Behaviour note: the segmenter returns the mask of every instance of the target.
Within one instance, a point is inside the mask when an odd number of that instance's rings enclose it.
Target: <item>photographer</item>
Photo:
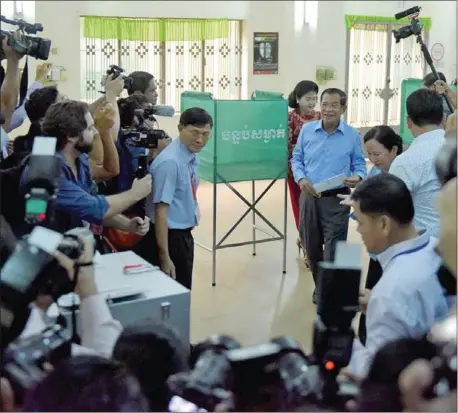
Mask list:
[[[13,151],[1,164],[2,169],[8,169],[17,166],[31,153],[35,137],[42,135],[41,124],[47,110],[52,104],[65,99],[65,97],[59,92],[55,86],[50,86],[35,90],[24,104],[24,109],[31,123],[27,135],[19,136],[12,141]]]
[[[423,78],[423,84],[425,88],[437,92],[442,96],[446,96],[449,100],[454,110],[456,110],[457,106],[457,97],[456,92],[448,85],[444,74],[438,71],[439,80],[437,80],[433,73],[430,73]],[[444,114],[447,119],[451,114],[450,109],[443,98]]]
[[[376,254],[384,273],[372,291],[365,290],[360,300],[362,308],[366,313],[367,338],[364,347],[358,339],[354,341],[352,357],[347,371],[355,377],[364,378],[374,355],[385,343],[401,338],[419,338],[429,330],[433,323],[444,318],[448,311],[448,304],[436,274],[441,262],[440,257],[435,253],[436,240],[426,232],[417,232],[413,224],[414,208],[411,194],[405,184],[398,178],[389,174],[381,174],[367,179],[358,185],[352,195],[354,202],[354,212],[358,225],[358,230],[369,253]]]
[[[171,375],[188,370],[188,348],[175,330],[165,323],[160,323],[147,319],[124,328],[113,350],[113,358],[125,364],[128,369],[132,372],[139,381],[143,391],[149,402],[150,411],[157,412],[167,411],[170,399],[170,395],[166,384],[167,380]]]
[[[93,119],[86,104],[82,102],[70,101],[62,101],[51,106],[47,112],[42,125],[43,135],[57,138],[57,153],[62,162],[62,170],[56,202],[56,211],[52,228],[59,232],[64,232],[69,229],[76,227],[85,226],[85,222],[116,227],[128,231],[140,234],[147,233],[149,223],[140,219],[129,219],[120,214],[134,204],[147,196],[151,190],[151,176],[134,182],[131,189],[123,193],[106,197],[94,194],[94,185],[89,165],[88,154],[91,150],[96,131]]]
[[[19,62],[23,56],[14,50],[8,43],[8,38],[5,36],[2,40],[2,48],[7,61],[7,67],[5,77],[1,86],[1,114],[4,119],[2,127],[5,132],[9,132],[11,129],[12,117],[17,103],[19,91]],[[20,32],[16,32],[12,35],[17,39],[21,39],[22,36]],[[3,136],[2,138],[2,153],[5,149],[6,142],[3,142]]]
[[[114,140],[113,139],[113,135],[116,131],[116,118],[120,118],[118,112],[111,103],[106,102],[106,104],[98,109],[94,116],[95,126],[98,132],[94,141],[94,146],[98,146],[97,150],[102,159],[102,163],[90,159],[90,164],[93,177],[96,183],[102,182],[117,176],[120,171],[119,159]],[[96,151],[92,150],[89,157],[92,158],[92,154]]]
[[[142,393],[138,382],[122,364],[95,356],[77,356],[64,361],[57,366],[27,397],[24,406],[24,411],[35,412],[148,412],[147,401]]]
[[[131,86],[128,90],[129,96],[138,94],[145,96],[148,102],[153,106],[157,104],[158,93],[157,90],[157,84],[153,75],[147,72],[141,71],[137,71],[130,74],[129,76],[132,80]]]
[[[124,80],[120,75],[114,79],[112,74],[107,77],[104,87],[105,95],[94,104],[90,106],[90,111],[95,120],[96,126],[99,133],[94,140],[93,147],[89,154],[90,163],[94,178],[98,182],[113,178],[119,174],[119,161],[114,143],[118,137],[120,126],[120,120],[117,99],[124,87]]]
[[[82,326],[82,339],[81,346],[72,344],[72,354],[98,354],[105,357],[111,357],[113,347],[122,330],[121,324],[112,317],[104,296],[99,295],[95,281],[95,274],[93,262],[94,251],[93,240],[88,237],[83,237],[77,234],[83,246],[83,252],[75,262],[57,250],[53,255],[61,267],[65,269],[69,279],[74,280],[76,264],[92,263],[91,264],[78,267],[78,276],[74,292],[80,297],[80,318]],[[32,310],[27,323],[20,337],[27,337],[38,334],[46,328],[47,324],[55,322],[47,317],[47,310],[54,300],[50,295],[39,294],[35,302],[31,304]],[[2,267],[7,260],[15,250],[17,242],[7,223],[3,219],[1,215],[1,261]]]
[[[28,117],[31,122],[33,122],[29,115],[26,108],[26,104],[30,97],[33,92],[42,88],[47,79],[51,72],[52,68],[52,64],[48,63],[44,63],[37,66],[36,71],[36,76],[35,80],[29,87],[27,91],[26,97],[22,105],[14,111],[11,122],[10,131],[14,130],[20,127],[27,118]]]

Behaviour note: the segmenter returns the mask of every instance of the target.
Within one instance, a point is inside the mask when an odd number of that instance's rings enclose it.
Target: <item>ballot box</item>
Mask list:
[[[162,321],[174,327],[187,343],[190,339],[190,291],[164,273],[157,267],[152,266],[132,251],[102,255],[94,257],[95,267],[95,279],[100,294],[104,295],[110,308],[113,318],[117,319],[123,326],[131,325],[140,320],[149,319]],[[66,318],[68,327],[72,330],[72,309],[74,306],[77,322],[77,332],[81,337],[81,324],[78,317],[79,302],[72,293],[59,299],[59,305],[62,315]]]

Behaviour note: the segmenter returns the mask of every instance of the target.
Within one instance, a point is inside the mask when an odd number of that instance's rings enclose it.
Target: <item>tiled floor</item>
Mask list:
[[[217,250],[217,261],[216,286],[212,288],[212,253],[196,245],[191,313],[191,341],[196,342],[214,333],[224,333],[232,336],[245,345],[258,344],[280,335],[288,335],[298,340],[306,351],[310,350],[315,309],[311,298],[314,286],[311,275],[299,257],[296,245],[297,234],[289,203],[288,193],[288,213],[287,274],[282,276],[282,242],[278,241],[257,245],[257,256],[252,256],[252,246],[247,246]],[[247,207],[223,184],[218,185],[217,242],[245,211]],[[202,182],[199,191],[199,200],[202,218],[200,225],[194,232],[195,241],[210,247],[212,238],[212,184]],[[283,226],[284,182],[279,180],[259,203],[259,211],[281,231]],[[231,243],[252,240],[252,219],[250,214],[226,241]],[[251,200],[251,183],[245,182],[233,185],[246,197]],[[350,222],[349,242],[361,243],[360,238],[356,231],[354,222]],[[256,191],[259,195],[269,182],[256,182]],[[272,232],[269,228],[258,220],[258,226]],[[363,253],[363,266],[367,266],[367,255]],[[267,238],[262,232],[257,232],[258,239]]]

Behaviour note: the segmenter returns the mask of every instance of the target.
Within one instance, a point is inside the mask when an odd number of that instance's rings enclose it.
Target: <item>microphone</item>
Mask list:
[[[401,12],[395,14],[395,19],[398,20],[403,18],[406,17],[412,16],[412,15],[420,13],[422,7],[416,6]]]
[[[167,105],[156,105],[153,107],[154,111],[154,115],[165,117],[173,117],[175,113],[175,109],[171,106]]]

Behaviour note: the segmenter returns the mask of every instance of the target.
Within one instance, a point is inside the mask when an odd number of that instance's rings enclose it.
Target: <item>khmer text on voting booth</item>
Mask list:
[[[212,282],[216,285],[216,250],[253,244],[253,254],[256,255],[256,244],[271,241],[283,241],[283,274],[286,270],[287,183],[286,179],[287,175],[288,105],[282,94],[255,91],[250,100],[215,100],[210,93],[192,92],[184,92],[181,96],[181,111],[194,107],[204,108],[212,116],[214,123],[211,140],[199,155],[199,174],[200,178],[213,184],[213,231],[211,248],[198,244],[212,253],[213,257]],[[247,210],[218,242],[216,233],[217,211],[217,184],[226,184],[234,194],[246,204]],[[284,224],[283,233],[279,230],[258,210],[257,205],[278,179],[285,179],[284,203]],[[253,240],[236,243],[224,243],[229,236],[251,212],[253,222]],[[252,200],[247,199],[230,183],[252,181]],[[261,180],[272,180],[266,189],[256,198],[255,182]],[[256,217],[260,218],[273,232],[263,230],[256,225]],[[270,236],[268,239],[256,240],[256,229]]]

